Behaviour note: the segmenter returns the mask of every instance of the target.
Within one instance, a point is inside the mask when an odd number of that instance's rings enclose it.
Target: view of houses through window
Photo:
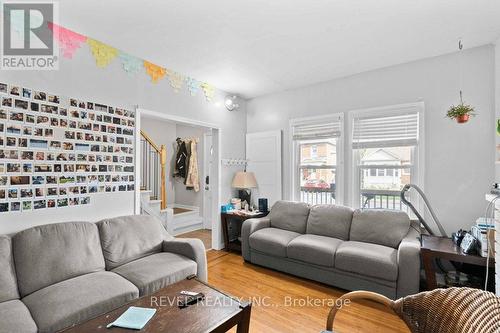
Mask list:
[[[378,208],[402,210],[408,209],[400,200],[400,192],[404,185],[410,183],[411,177],[411,155],[413,147],[408,147],[392,147],[357,149],[355,153],[359,154],[360,190],[360,207],[365,208]],[[335,203],[336,199],[337,139],[321,139],[299,141],[299,156],[300,200],[310,204]]]
[[[311,204],[331,203],[335,203],[336,177],[337,153],[337,138],[330,139],[304,140],[299,141],[299,157],[300,197],[301,201]]]
[[[390,147],[376,148],[358,149],[359,158],[360,182],[360,206],[364,208],[379,208],[403,210],[407,210],[407,207],[400,201],[400,192],[404,185],[410,183],[411,177],[411,164],[412,146],[406,147]]]
[[[296,119],[291,121],[292,139],[294,143],[294,160],[293,197],[311,205],[335,203],[363,208],[402,210],[408,212],[408,208],[401,200],[401,191],[406,184],[420,184],[422,172],[418,167],[423,148],[418,137],[422,131],[420,118],[423,110],[423,103],[412,103],[350,112],[348,124],[344,133],[344,117],[340,114],[331,115],[327,118]],[[344,161],[344,151],[349,159]],[[348,190],[343,193],[344,187]]]
[[[349,125],[344,133],[343,117],[334,114],[330,119],[301,119],[291,123],[296,157],[295,161],[294,196],[309,204],[330,204],[335,203],[365,208],[402,210],[408,212],[408,208],[400,199],[401,190],[407,184],[414,183],[418,185],[421,177],[418,167],[422,149],[419,139],[419,133],[422,129],[419,118],[424,105],[417,103],[384,107],[377,110],[360,110],[349,114],[350,118]],[[343,152],[348,151],[349,160],[343,161]],[[342,193],[342,189],[347,187],[346,193]]]

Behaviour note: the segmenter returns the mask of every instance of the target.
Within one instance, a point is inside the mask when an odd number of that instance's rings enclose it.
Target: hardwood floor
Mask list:
[[[338,289],[264,268],[244,262],[240,255],[219,251],[211,250],[207,252],[209,276],[209,283],[215,287],[245,300],[253,300],[250,333],[318,333],[325,329],[326,320],[330,307],[327,305],[347,291]],[[334,324],[335,333],[406,333],[410,332],[399,318],[390,311],[377,304],[369,302],[350,304],[338,314]],[[304,304],[308,299],[312,302],[319,302],[325,305],[315,306],[311,304]],[[260,300],[261,304],[256,303]]]
[[[196,238],[202,240],[204,244],[206,249],[211,249],[212,247],[212,241],[211,234],[212,236],[211,230],[205,229],[199,229],[201,230],[197,230],[178,235],[175,237],[184,238]]]

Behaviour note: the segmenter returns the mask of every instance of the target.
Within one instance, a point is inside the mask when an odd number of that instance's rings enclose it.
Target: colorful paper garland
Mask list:
[[[147,74],[150,76],[153,83],[156,83],[165,76],[167,71],[166,69],[162,67],[149,62],[145,60],[144,61],[143,65],[146,70]]]
[[[140,59],[126,53],[121,52],[119,53],[120,61],[121,59],[123,69],[130,75],[134,75],[138,73],[139,71],[143,66],[143,61]]]
[[[185,79],[184,76],[179,73],[175,72],[170,72],[170,70],[168,74],[169,78],[169,81],[171,86],[177,94],[181,88]]]
[[[205,97],[207,101],[211,102],[215,94],[215,88],[211,85],[205,82],[201,84],[201,87],[204,92]]]
[[[54,36],[57,40],[64,57],[71,60],[73,56],[77,49],[79,49],[83,43],[87,40],[87,37],[74,32],[70,30],[66,29],[51,22],[48,22],[49,29],[53,31]]]
[[[200,82],[197,80],[193,78],[188,77],[187,79],[186,77],[186,82],[187,88],[191,95],[191,96],[195,96],[199,90],[200,86]]]
[[[87,43],[89,44],[92,53],[96,61],[97,67],[103,68],[110,64],[112,60],[118,56],[118,50],[115,48],[103,43],[93,39],[87,37]]]
[[[85,36],[48,21],[48,28],[53,31],[55,39],[57,39],[59,46],[63,53],[63,57],[71,59],[76,51],[83,43],[87,42],[99,68],[103,68],[110,64],[113,59],[119,56],[124,70],[130,75],[137,74],[143,66],[147,73],[151,78],[152,82],[156,83],[168,74],[170,86],[177,92],[181,89],[185,80],[188,91],[192,96],[196,95],[200,88],[203,90],[206,100],[211,102],[215,94],[215,87],[205,82],[201,82],[193,78],[185,77],[181,74],[173,71],[171,72],[162,67],[147,61],[140,59],[94,39]]]

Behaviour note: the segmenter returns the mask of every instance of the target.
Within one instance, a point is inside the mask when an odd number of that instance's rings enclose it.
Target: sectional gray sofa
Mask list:
[[[22,231],[10,237],[0,235],[0,333],[54,332],[89,319],[118,307],[140,296],[151,294],[161,288],[195,274],[202,280],[207,281],[207,270],[205,248],[199,239],[176,239],[169,235],[158,220],[149,216],[138,215],[120,217],[101,221],[95,224],[88,222],[73,222],[44,225]]]
[[[366,290],[378,292],[394,299],[418,292],[420,271],[420,225],[411,221],[405,212],[382,210],[353,210],[347,207],[332,205],[316,205],[311,207],[304,203],[280,201],[273,205],[271,212],[267,217],[247,220],[242,225],[242,255],[246,261],[348,290]]]

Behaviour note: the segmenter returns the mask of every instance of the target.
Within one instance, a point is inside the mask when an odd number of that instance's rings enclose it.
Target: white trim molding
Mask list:
[[[223,248],[222,233],[219,210],[222,203],[221,196],[222,183],[221,167],[222,145],[221,143],[222,131],[221,127],[212,123],[200,121],[199,120],[182,117],[160,112],[144,109],[137,106],[136,111],[136,145],[140,148],[140,117],[143,116],[171,122],[210,128],[213,130],[213,136],[212,143],[215,155],[213,167],[213,174],[215,178],[212,184],[212,249],[219,250]],[[136,186],[136,199],[135,206],[136,212],[140,212],[140,186]],[[136,166],[136,184],[140,182],[140,170]],[[136,149],[136,161],[140,161],[140,149]]]

